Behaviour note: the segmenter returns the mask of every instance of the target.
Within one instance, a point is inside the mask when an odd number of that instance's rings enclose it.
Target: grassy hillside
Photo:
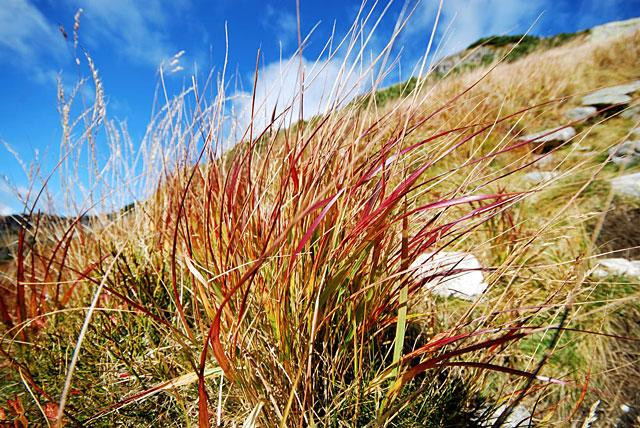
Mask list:
[[[616,108],[571,124],[578,134],[539,157],[536,141],[521,140],[522,135],[570,124],[564,114],[591,90],[640,78],[640,32],[597,43],[580,36],[562,44],[527,50],[528,55],[492,60],[446,78],[432,76],[410,80],[380,101],[377,96],[362,97],[342,108],[340,103],[323,116],[287,128],[275,119],[267,129],[251,126],[244,141],[223,155],[219,146],[225,97],[202,101],[203,87],[168,101],[149,126],[142,157],[150,196],[116,215],[97,215],[88,221],[50,222],[20,229],[10,244],[12,259],[2,265],[0,304],[2,340],[0,347],[0,418],[24,424],[119,426],[474,426],[487,421],[499,406],[529,408],[536,425],[578,426],[598,411],[601,427],[616,424],[621,405],[638,406],[639,305],[637,279],[621,276],[595,277],[591,271],[602,252],[640,244],[612,218],[625,218],[632,229],[639,202],[613,194],[608,179],[639,170],[636,164],[621,170],[608,160],[608,149],[628,138],[639,119]],[[94,180],[102,196],[135,182],[121,150],[127,145],[115,125],[105,121],[100,79],[92,68],[97,97],[84,122],[62,117],[69,147],[79,141],[91,148],[93,133],[107,125],[115,162]],[[473,300],[432,294],[432,283],[462,273],[454,268],[419,279],[412,264],[423,252],[468,251],[480,260],[487,290]],[[533,171],[555,173],[544,184],[528,180],[526,174]],[[533,41],[524,38],[521,45],[498,45],[512,52]],[[61,97],[61,111],[69,113],[70,98]],[[479,45],[503,43],[494,38]]]

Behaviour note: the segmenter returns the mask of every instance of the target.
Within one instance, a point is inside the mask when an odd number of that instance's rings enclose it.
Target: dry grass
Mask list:
[[[612,292],[613,283],[592,282],[587,273],[597,251],[589,231],[610,202],[607,191],[592,191],[600,178],[610,172],[596,156],[582,157],[575,146],[588,143],[601,154],[619,138],[592,140],[592,126],[582,126],[572,145],[556,149],[551,167],[563,175],[549,184],[534,188],[521,177],[533,159],[530,145],[517,142],[518,134],[566,124],[561,111],[574,103],[574,96],[598,87],[639,77],[640,33],[608,44],[575,43],[506,63],[418,87],[404,98],[384,106],[337,103],[348,87],[337,85],[329,96],[337,100],[326,115],[298,124],[292,107],[266,129],[249,128],[245,140],[223,154],[221,143],[226,98],[223,74],[215,85],[216,99],[203,99],[213,82],[197,84],[165,105],[150,124],[141,148],[143,166],[133,164],[136,153],[117,126],[106,120],[98,71],[88,61],[98,96],[82,122],[66,117],[60,169],[66,187],[78,179],[75,158],[95,150],[97,130],[104,130],[113,155],[104,166],[89,155],[88,171],[107,171],[92,177],[93,190],[85,200],[75,201],[78,213],[121,202],[113,193],[124,187],[126,195],[147,194],[129,210],[99,215],[86,222],[37,222],[19,233],[14,262],[3,270],[2,396],[16,400],[6,410],[17,418],[58,420],[73,424],[230,425],[244,422],[267,426],[411,425],[438,426],[467,422],[482,400],[495,404],[536,403],[535,420],[558,424],[579,420],[596,397],[615,402],[607,369],[634,362],[636,348],[611,359],[614,340],[595,333],[638,336],[620,331],[619,310],[634,312],[638,290],[624,281]],[[432,297],[407,269],[418,253],[456,249],[474,252],[485,265],[490,286],[483,298],[473,303]],[[346,49],[356,52],[365,23],[346,38]],[[62,117],[74,111],[70,99],[61,94]]]

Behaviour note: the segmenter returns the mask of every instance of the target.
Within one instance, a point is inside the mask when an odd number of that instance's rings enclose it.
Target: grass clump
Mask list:
[[[17,230],[14,258],[4,266],[1,285],[3,401],[12,400],[12,418],[72,425],[131,425],[388,426],[441,426],[477,423],[479,407],[537,402],[533,418],[566,422],[580,394],[586,359],[570,336],[596,289],[587,276],[593,249],[584,231],[594,215],[583,192],[603,168],[596,161],[576,159],[562,146],[551,154],[565,157],[555,166],[566,177],[543,186],[525,185],[520,174],[531,165],[531,146],[516,139],[522,130],[556,119],[564,97],[592,86],[604,76],[591,74],[595,47],[583,46],[571,57],[535,53],[516,63],[499,64],[489,75],[482,69],[435,83],[417,70],[415,79],[360,102],[348,103],[372,75],[377,84],[390,70],[347,53],[340,66],[344,77],[325,93],[326,112],[305,122],[296,99],[268,113],[272,119],[261,125],[253,109],[249,123],[237,124],[245,136],[229,151],[224,144],[229,98],[223,72],[216,83],[198,83],[165,103],[153,117],[139,151],[144,173],[137,181],[123,172],[136,170],[122,159],[138,159],[120,130],[108,120],[101,95],[80,122],[63,117],[64,145],[82,156],[102,134],[114,152],[106,166],[88,155],[87,171],[104,171],[94,178],[96,191],[77,203],[78,210],[70,220],[25,225]],[[418,281],[410,265],[422,252],[471,251],[481,260],[489,287],[480,299],[469,301],[435,297],[428,289],[432,281],[459,273],[451,270]],[[368,28],[366,19],[344,38],[346,52],[357,52]],[[134,205],[107,209],[121,188],[140,197]],[[73,162],[61,162],[61,180],[68,192],[75,182]],[[73,100],[60,89],[61,112],[70,111]],[[103,94],[97,69],[88,62],[97,94]],[[568,68],[577,71],[575,82],[562,80]],[[32,215],[40,204],[36,195],[27,207]],[[625,50],[622,42],[607,51],[610,56]],[[353,69],[365,70],[357,80],[348,76]],[[531,66],[537,61],[549,64],[549,71]],[[307,86],[301,84],[296,97],[303,98]],[[261,108],[258,96],[251,109]]]

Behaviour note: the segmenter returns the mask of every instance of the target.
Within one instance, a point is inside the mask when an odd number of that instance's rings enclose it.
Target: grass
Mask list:
[[[617,336],[639,337],[620,330],[617,311],[633,314],[638,290],[628,283],[613,292],[587,275],[596,252],[589,230],[610,202],[607,189],[593,190],[611,172],[597,159],[620,137],[592,138],[607,126],[626,127],[626,121],[584,126],[574,142],[553,150],[551,168],[564,175],[545,186],[533,187],[522,178],[532,159],[531,146],[516,139],[521,133],[564,124],[562,113],[576,94],[637,77],[639,34],[605,45],[584,42],[489,65],[441,81],[423,77],[350,102],[347,77],[324,95],[332,102],[326,114],[301,122],[293,101],[263,129],[249,122],[245,136],[232,150],[223,150],[226,77],[194,84],[182,95],[166,100],[152,120],[140,149],[143,175],[124,159],[136,159],[121,131],[107,120],[99,73],[92,61],[85,62],[98,95],[81,122],[63,115],[74,110],[73,98],[60,91],[64,136],[62,153],[70,153],[57,169],[68,195],[76,179],[72,154],[88,160],[87,171],[107,171],[92,178],[96,192],[67,206],[77,206],[77,221],[39,222],[19,230],[1,278],[2,325],[0,402],[6,419],[52,425],[193,426],[227,425],[286,426],[438,426],[470,424],[482,405],[536,403],[535,420],[559,424],[581,421],[577,408],[589,408],[596,398],[615,403],[606,373],[613,367],[626,367],[634,348],[618,360],[610,356]],[[484,263],[489,290],[476,302],[436,298],[407,269],[420,252],[470,250]],[[366,19],[345,38],[343,69],[360,68],[363,80],[386,75],[356,53],[368,27]],[[103,137],[115,155],[104,166],[88,155]],[[122,210],[113,209],[121,190],[146,196]],[[579,140],[591,142],[596,155],[585,159],[574,147]],[[41,205],[35,192],[28,207],[33,212]],[[584,388],[586,377],[598,388]],[[632,376],[623,385],[632,392]]]

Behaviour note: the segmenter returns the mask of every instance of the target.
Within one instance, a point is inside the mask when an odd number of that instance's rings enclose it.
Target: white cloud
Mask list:
[[[7,216],[12,214],[15,213],[15,209],[14,211],[10,206],[3,204],[5,203],[0,202],[0,216]]]
[[[21,211],[16,208],[22,205],[20,201],[27,193],[28,189],[23,186],[13,187],[9,185],[6,178],[2,177],[0,180],[0,215],[6,216]],[[20,195],[16,194],[17,191]]]
[[[295,14],[286,10],[282,9],[277,10],[269,4],[266,6],[265,15],[262,22],[264,27],[274,31],[276,38],[286,47],[296,40],[297,34],[297,19]]]
[[[267,65],[260,70],[257,86],[254,119],[253,118],[254,135],[260,133],[270,122],[273,111],[276,110],[276,116],[291,107],[281,119],[286,127],[299,119],[300,102],[299,61],[297,56],[281,62],[274,62]],[[364,81],[359,81],[358,71],[349,74],[351,64],[343,65],[343,59],[333,58],[333,59],[315,62],[303,59],[302,64],[305,76],[303,116],[305,120],[325,112],[338,105],[343,105],[362,91]],[[231,138],[237,141],[251,121],[252,92],[237,92],[232,97],[233,116],[238,123],[238,129]]]
[[[544,1],[518,0],[444,0],[437,32],[439,36],[444,37],[445,46],[441,48],[443,54],[451,53],[462,49],[481,37],[515,32],[520,33],[526,32],[544,9]],[[421,37],[426,45],[437,13],[439,1],[435,0],[423,0],[418,7],[416,14],[410,21],[405,33],[405,37]]]
[[[52,71],[41,65],[48,61],[61,62],[67,54],[64,39],[56,26],[49,22],[43,14],[32,4],[26,0],[5,0],[0,8],[0,59],[0,63],[5,66],[9,64],[30,70],[35,78],[42,81],[51,81]]]
[[[84,12],[81,22],[81,33],[86,32],[93,44],[108,42],[118,53],[123,55],[133,63],[150,65],[156,67],[164,60],[168,59],[179,50],[170,42],[168,28],[173,17],[186,6],[181,2],[164,2],[160,0],[143,0],[139,1],[121,0],[71,0],[72,5],[76,8],[83,8]]]

